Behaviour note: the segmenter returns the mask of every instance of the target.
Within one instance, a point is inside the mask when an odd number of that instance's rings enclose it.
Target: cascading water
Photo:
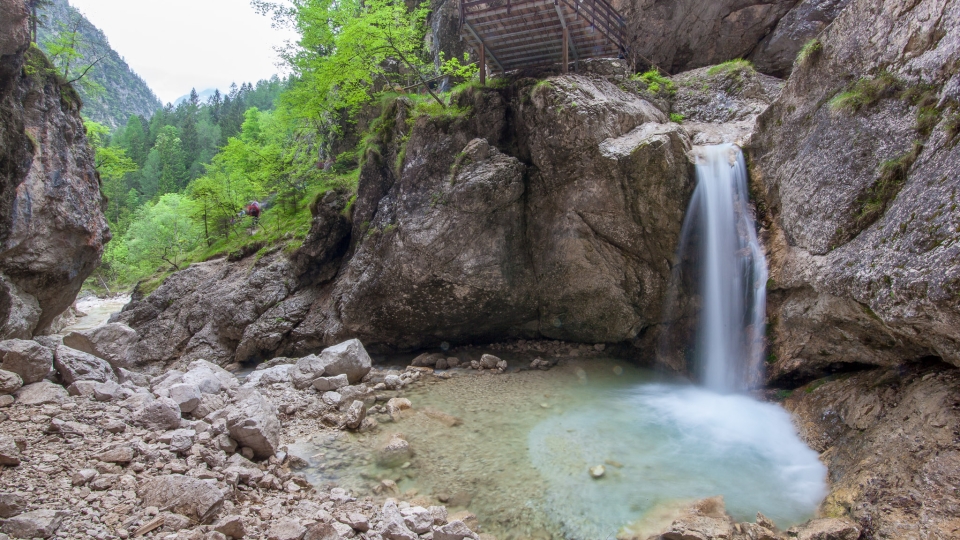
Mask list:
[[[767,273],[766,263],[758,241],[748,204],[747,171],[742,152],[734,144],[723,144],[698,148],[696,169],[697,185],[683,225],[679,265],[674,277],[674,291],[685,286],[681,283],[686,275],[685,295],[699,297],[699,314],[690,314],[695,321],[693,337],[685,336],[680,341],[694,344],[692,354],[687,355],[703,385],[714,391],[729,392],[750,388],[760,381],[762,363]]]

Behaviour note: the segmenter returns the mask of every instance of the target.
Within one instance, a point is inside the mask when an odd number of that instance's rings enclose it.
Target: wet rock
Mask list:
[[[169,387],[168,392],[169,398],[176,402],[182,413],[191,413],[199,406],[201,398],[201,391],[196,385],[187,383],[178,383]]]
[[[425,415],[435,420],[448,427],[454,427],[462,424],[463,422],[460,418],[429,407],[426,407],[420,410]]]
[[[485,354],[481,356],[480,363],[480,367],[484,369],[496,369],[498,364],[502,360],[495,356],[489,354]]]
[[[20,464],[20,450],[12,437],[5,435],[0,435],[0,465],[16,466]]]
[[[16,373],[0,369],[0,394],[12,394],[18,391],[23,386],[23,382],[20,376]]]
[[[399,421],[401,411],[410,409],[413,406],[409,399],[405,398],[392,398],[386,402],[386,411],[394,421]]]
[[[351,403],[356,400],[362,401],[366,407],[373,406],[376,402],[376,395],[372,389],[363,384],[345,386],[339,389],[338,392],[341,396],[344,404]]]
[[[41,382],[30,384],[23,387],[17,392],[17,401],[22,404],[27,405],[38,405],[59,402],[69,396],[68,392],[63,387],[48,381],[41,381]]]
[[[254,389],[240,389],[237,394],[236,405],[230,409],[227,419],[227,424],[230,436],[242,446],[251,448],[255,456],[261,458],[267,458],[275,454],[279,444],[280,434],[280,426],[275,406]]]
[[[223,504],[223,495],[215,485],[205,481],[185,476],[176,474],[152,478],[142,483],[138,493],[143,501],[144,506],[155,506],[159,508],[165,508],[202,523],[209,521],[219,512]]]
[[[29,539],[34,538],[49,538],[55,534],[61,525],[63,519],[67,516],[67,512],[52,510],[37,510],[25,513],[7,520],[2,527],[3,532],[17,538]]]
[[[395,432],[379,449],[377,453],[377,461],[381,466],[390,468],[397,467],[410,460],[413,455],[409,442],[404,439],[402,434]]]
[[[138,338],[137,332],[123,323],[109,323],[92,329],[68,333],[63,339],[63,345],[93,355],[105,360],[115,369],[132,367],[129,357],[130,350]]]
[[[306,528],[296,519],[285,518],[277,521],[270,526],[267,536],[267,540],[299,540],[306,534]]]
[[[134,413],[134,423],[143,427],[156,430],[164,430],[175,429],[180,426],[181,418],[181,414],[178,404],[171,399],[166,397],[161,397],[144,404]]]
[[[359,429],[366,416],[366,409],[362,401],[354,400],[344,415],[344,423],[348,429],[354,430]]]
[[[110,364],[104,360],[90,354],[75,350],[65,346],[59,346],[56,351],[54,365],[64,382],[68,385],[80,380],[89,380],[101,382],[109,381],[118,382]]]
[[[424,353],[414,358],[411,363],[412,366],[421,367],[435,367],[440,360],[445,360],[444,355],[437,353]]]
[[[403,381],[398,375],[394,374],[389,374],[384,379],[384,385],[386,389],[393,390],[400,389],[403,385]]]
[[[480,536],[470,530],[464,522],[460,521],[453,521],[445,525],[433,528],[433,540],[463,540],[467,539],[476,540],[480,540]]]
[[[0,517],[5,519],[13,517],[23,512],[27,506],[27,498],[21,494],[15,493],[0,493]]]
[[[352,339],[322,350],[320,360],[324,368],[324,374],[328,376],[346,375],[351,384],[357,384],[371,370],[371,360],[359,339]]]
[[[242,517],[238,515],[232,515],[223,517],[213,525],[213,530],[233,539],[242,539],[245,535],[245,529]]]
[[[319,377],[312,382],[315,389],[321,392],[334,391],[346,386],[350,384],[349,383],[346,373],[331,377]]]
[[[850,520],[842,518],[824,518],[820,519],[815,519],[803,525],[793,528],[787,533],[795,537],[799,540],[857,540],[860,536],[861,531],[859,526]]]

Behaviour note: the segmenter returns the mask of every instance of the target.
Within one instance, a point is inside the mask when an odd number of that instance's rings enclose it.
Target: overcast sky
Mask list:
[[[194,87],[199,91],[209,88],[227,89],[231,83],[254,82],[284,71],[277,66],[279,58],[274,48],[296,38],[292,31],[272,29],[269,18],[256,14],[248,0],[69,0],[70,4],[84,13],[91,22],[105,33],[111,45],[149,85],[165,104],[187,93]]]

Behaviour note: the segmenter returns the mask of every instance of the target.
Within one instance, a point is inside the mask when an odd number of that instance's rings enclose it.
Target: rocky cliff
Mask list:
[[[960,270],[957,266],[960,214],[956,203],[960,149],[957,145],[960,50],[960,3],[953,1],[854,1],[806,52],[778,99],[761,117],[752,141],[753,172],[769,210],[771,269],[770,319],[772,336],[769,377],[772,384],[792,386],[837,370],[876,365],[888,366],[934,356],[960,366],[958,295],[960,291]]]
[[[92,153],[86,141],[84,127],[79,113],[80,101],[73,89],[58,79],[42,52],[29,45],[23,2],[4,0],[0,4],[3,56],[0,62],[0,151],[4,154],[0,190],[0,312],[0,338],[28,338],[43,332],[58,315],[71,305],[84,280],[98,263],[109,232],[102,210],[103,203]]]
[[[343,226],[345,198],[332,194],[316,205],[314,228],[303,249],[313,252],[296,265],[279,254],[236,265],[220,260],[198,265],[172,277],[152,295],[130,305],[119,318],[141,331],[138,357],[144,362],[199,356],[225,363],[283,354],[300,354],[356,336],[374,350],[411,350],[451,343],[539,337],[594,343],[649,343],[655,334],[684,210],[692,189],[689,135],[677,124],[668,121],[665,108],[642,96],[619,63],[609,76],[570,75],[543,82],[519,78],[500,88],[470,88],[454,97],[454,104],[441,115],[424,114],[403,98],[383,110],[375,143],[368,148],[348,226]]]

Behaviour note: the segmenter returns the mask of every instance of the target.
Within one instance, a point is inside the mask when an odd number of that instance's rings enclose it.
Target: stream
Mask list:
[[[130,295],[125,295],[106,298],[88,297],[78,300],[75,305],[76,309],[85,314],[73,324],[63,329],[60,333],[65,335],[71,332],[76,332],[91,329],[107,323],[111,315],[120,311],[130,300]]]

